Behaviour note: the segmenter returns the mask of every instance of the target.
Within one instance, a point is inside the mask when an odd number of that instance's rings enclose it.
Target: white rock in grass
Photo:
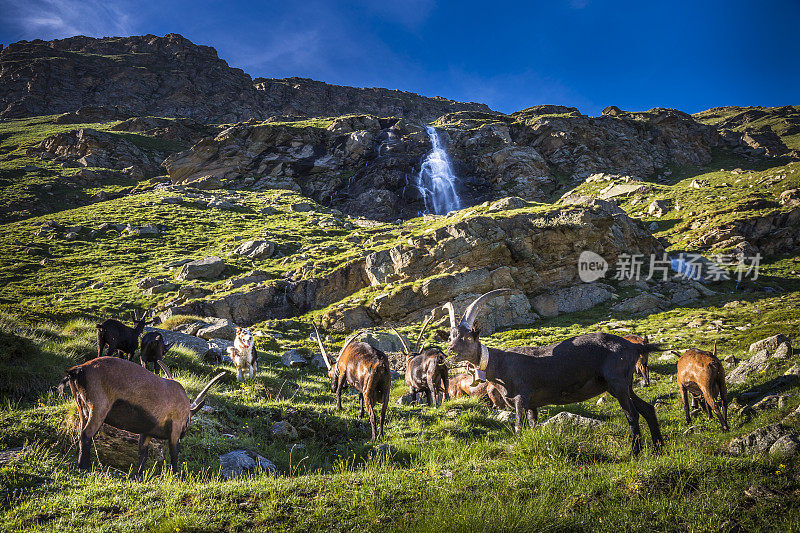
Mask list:
[[[569,424],[582,427],[594,427],[602,425],[603,421],[593,418],[586,417],[564,411],[552,417],[544,422],[543,425],[552,424]]]

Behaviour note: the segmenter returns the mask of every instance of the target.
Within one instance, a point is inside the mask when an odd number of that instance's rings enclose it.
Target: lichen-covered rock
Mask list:
[[[731,455],[737,456],[757,452],[767,452],[776,441],[789,433],[788,429],[781,424],[773,424],[757,429],[750,433],[741,437],[735,438],[729,444],[728,450]]]
[[[238,326],[228,319],[212,317],[206,320],[211,321],[211,324],[198,330],[196,334],[199,337],[207,340],[216,339],[222,339],[230,341],[235,340],[235,330]]]
[[[766,338],[762,339],[751,344],[749,348],[749,353],[755,353],[764,350],[773,351],[777,349],[780,344],[786,343],[790,343],[790,340],[784,334],[779,334]]]
[[[543,422],[543,425],[554,424],[567,424],[582,427],[596,427],[603,424],[602,420],[586,417],[565,411],[563,411]]]
[[[263,472],[273,473],[277,471],[277,467],[269,460],[256,453],[244,450],[234,450],[219,457],[222,476],[227,479],[240,477],[258,472],[260,468]]]
[[[573,286],[536,296],[531,301],[532,308],[541,316],[555,316],[559,314],[585,310],[611,299],[613,294],[610,286],[599,283],[585,283],[580,285]]]
[[[734,370],[727,374],[726,381],[730,384],[739,384],[744,382],[755,372],[766,369],[770,365],[768,349],[762,349],[748,359],[741,362]]]
[[[272,424],[270,432],[273,438],[278,438],[292,440],[296,440],[298,436],[297,430],[289,422],[285,421],[279,421]]]
[[[233,253],[239,255],[247,257],[251,259],[262,259],[271,257],[275,249],[274,243],[264,240],[253,240],[244,242],[234,249]]]
[[[291,367],[300,367],[305,366],[309,363],[306,359],[298,350],[292,349],[284,352],[281,358],[282,363],[286,366]]]
[[[212,279],[218,277],[223,271],[225,267],[225,262],[219,257],[212,256],[189,262],[183,265],[177,277],[181,280],[188,280],[201,278],[204,279]]]
[[[775,456],[785,459],[797,455],[798,451],[800,451],[800,439],[797,434],[792,433],[792,434],[785,435],[777,439],[769,448],[769,454]]]

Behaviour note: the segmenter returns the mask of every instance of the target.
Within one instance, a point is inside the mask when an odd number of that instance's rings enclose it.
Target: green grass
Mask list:
[[[656,411],[668,444],[664,455],[652,455],[648,448],[638,460],[630,457],[626,423],[615,401],[597,405],[595,399],[565,408],[607,422],[597,430],[542,426],[515,436],[509,424],[498,422],[490,411],[472,399],[451,400],[438,409],[396,404],[404,389],[400,378],[394,382],[385,439],[394,449],[390,459],[371,460],[368,423],[357,418],[357,397],[346,393],[343,412],[335,413],[327,378],[320,369],[289,369],[279,364],[279,352],[266,350],[256,379],[238,383],[230,376],[215,388],[208,402],[215,412],[196,415],[182,445],[180,473],[173,473],[152,453],[143,482],[127,479],[135,457],[134,446],[100,435],[92,455],[95,471],[84,475],[75,470],[74,432],[76,413],[72,398],[57,398],[48,388],[58,379],[48,370],[31,394],[6,404],[0,412],[0,448],[25,446],[22,456],[0,468],[1,527],[8,530],[165,530],[197,531],[255,529],[302,531],[314,528],[387,530],[460,531],[467,529],[556,531],[720,529],[729,519],[753,529],[794,530],[800,517],[796,464],[760,456],[732,458],[722,451],[729,438],[782,418],[793,406],[742,417],[738,400],[732,403],[730,435],[722,434],[716,422],[697,417],[694,432],[687,434],[674,380],[674,364],[650,363],[654,385],[638,391],[647,401],[661,400]],[[750,339],[777,331],[797,335],[798,318],[780,310],[796,306],[794,295],[729,310],[710,307],[694,314],[673,312],[625,322],[634,332],[655,334],[657,327],[667,328],[659,340],[686,346],[702,343],[703,331],[685,337],[679,325],[692,316],[721,316],[733,327],[759,309],[766,326],[751,333],[736,332],[721,345],[724,353],[742,357]],[[92,354],[90,324],[74,321],[63,326],[46,323],[25,329],[20,320],[7,316],[0,323],[0,335],[13,334],[40,349],[40,356],[65,367]],[[241,448],[257,452],[277,464],[278,475],[262,474],[231,482],[219,478],[218,455]],[[187,352],[170,353],[166,361],[192,397],[212,374],[228,367],[204,364]],[[566,318],[533,331],[510,330],[486,339],[491,345],[554,340],[584,329],[579,318],[573,325]],[[288,452],[288,442],[270,437],[270,424],[278,419],[311,429],[301,433],[304,453]],[[747,501],[743,491],[755,483],[779,492],[785,496],[757,502]],[[733,388],[733,396],[773,380],[792,361],[785,361],[746,385]],[[286,340],[299,344],[306,334],[286,329]],[[564,408],[542,408],[540,420]]]
[[[191,398],[219,370],[229,373],[206,402],[214,411],[197,414],[183,440],[179,473],[165,467],[155,442],[143,481],[128,478],[136,459],[135,445],[103,432],[96,438],[91,474],[75,469],[77,412],[73,399],[58,397],[53,390],[65,369],[94,356],[94,321],[163,306],[178,293],[145,296],[134,284],[144,276],[175,277],[166,264],[177,259],[220,255],[227,261],[226,279],[259,268],[274,282],[293,270],[307,277],[325,276],[342,263],[428,235],[437,229],[477,216],[497,218],[523,213],[549,215],[558,206],[532,203],[513,211],[489,212],[490,202],[443,217],[361,228],[322,206],[312,213],[292,213],[289,204],[308,200],[287,191],[237,192],[237,210],[213,210],[189,198],[176,205],[159,203],[170,192],[144,192],[78,208],[55,204],[45,217],[18,212],[19,221],[0,224],[0,444],[0,449],[23,447],[22,456],[0,467],[0,530],[161,531],[273,530],[550,531],[691,531],[731,529],[791,531],[800,529],[798,464],[763,456],[730,457],[724,450],[731,438],[783,419],[798,403],[798,383],[780,385],[779,391],[793,395],[786,408],[743,414],[743,393],[767,390],[798,358],[778,361],[743,385],[732,387],[731,432],[723,435],[717,422],[698,417],[688,433],[675,385],[676,361],[651,357],[651,387],[637,389],[642,398],[655,403],[667,445],[665,453],[631,459],[627,424],[617,403],[591,401],[540,410],[540,421],[565,409],[605,421],[596,430],[541,426],[518,436],[490,410],[473,399],[450,400],[438,409],[397,404],[405,389],[402,378],[394,380],[384,440],[394,449],[389,459],[372,459],[369,424],[357,418],[357,395],[344,394],[344,411],[336,413],[327,377],[320,369],[288,369],[279,362],[283,350],[317,351],[310,338],[310,320],[327,311],[323,308],[299,317],[258,323],[259,371],[255,379],[237,383],[230,365],[204,363],[193,352],[180,348],[169,351],[166,361]],[[750,342],[777,333],[800,335],[798,255],[764,259],[760,280],[737,286],[732,281],[711,287],[718,293],[685,307],[637,318],[610,310],[614,302],[498,332],[484,340],[488,346],[544,345],[590,331],[645,334],[668,349],[709,348],[716,338],[721,356],[747,357]],[[710,228],[772,211],[737,209],[749,198],[775,199],[782,190],[798,186],[798,164],[772,160],[755,165],[717,153],[704,168],[674,166],[665,181],[650,177],[651,193],[621,201],[621,207],[648,223],[654,221],[675,250]],[[41,117],[0,124],[0,147],[18,158],[0,162],[3,196],[58,180],[67,170],[36,161],[42,171],[25,171],[24,149],[62,128]],[[159,238],[132,238],[114,230],[66,242],[61,232],[52,239],[35,235],[42,223],[49,220],[96,229],[102,223],[160,224],[165,230]],[[279,471],[228,482],[220,478],[218,456],[235,449],[253,450],[274,462]],[[253,262],[229,254],[239,242],[265,236],[277,244],[278,256]],[[368,304],[377,294],[416,286],[423,279],[362,289],[330,307]],[[289,442],[271,437],[271,423],[286,419],[299,429],[304,452],[290,451]],[[667,198],[684,207],[657,220],[640,214],[654,198]],[[231,292],[223,280],[191,281],[217,299]],[[753,484],[779,491],[778,498],[752,501],[743,494]],[[168,149],[161,141],[146,136],[124,134],[144,149]],[[506,121],[502,116],[471,114],[452,118],[463,122]],[[330,118],[287,123],[291,127],[328,127]],[[317,221],[330,215],[342,219],[342,227],[320,228]],[[578,192],[595,194],[608,183],[580,185]],[[198,317],[175,316],[165,325],[174,327]],[[102,289],[75,288],[79,282],[105,282]],[[688,187],[692,179],[708,180],[710,186],[699,190]],[[616,286],[621,298],[636,294],[635,288]],[[269,203],[278,213],[264,217],[258,210]],[[418,324],[399,329],[415,338]],[[692,219],[703,217],[702,227],[691,229]],[[436,343],[432,327],[425,341]],[[765,293],[768,286],[784,292]],[[87,126],[103,129],[114,123]]]

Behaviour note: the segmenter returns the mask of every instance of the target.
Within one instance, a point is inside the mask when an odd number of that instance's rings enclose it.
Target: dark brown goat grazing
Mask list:
[[[537,408],[546,405],[562,405],[581,402],[607,391],[618,400],[630,426],[632,453],[637,456],[641,449],[641,433],[639,425],[639,414],[643,415],[648,424],[655,448],[663,448],[663,440],[654,407],[637,396],[632,387],[634,367],[640,353],[658,350],[658,346],[650,344],[635,344],[618,336],[602,333],[590,333],[571,338],[550,346],[514,348],[515,352],[486,347],[479,341],[479,330],[473,326],[480,310],[490,298],[511,291],[501,288],[482,295],[468,306],[460,322],[456,322],[454,309],[451,303],[446,304],[450,313],[451,328],[447,354],[454,353],[456,361],[466,361],[476,366],[485,373],[487,381],[500,384],[506,389],[506,398],[514,403],[516,411],[515,429],[520,432],[525,414],[531,427],[537,422]]]
[[[685,412],[687,425],[691,423],[691,418],[688,395],[691,394],[693,398],[698,400],[710,419],[713,413],[717,416],[723,431],[728,431],[727,412],[728,402],[724,368],[717,356],[716,341],[713,353],[693,348],[688,349],[680,358],[677,364],[677,380]],[[720,397],[719,405],[715,402],[716,396]]]
[[[646,386],[650,386],[649,370],[648,366],[649,362],[649,352],[641,352],[636,362],[635,369],[635,373],[641,376],[644,380]],[[631,334],[623,336],[623,338],[636,344],[646,345],[649,343],[647,335],[641,336]]]
[[[159,374],[159,366],[158,362],[162,360],[164,356],[174,344],[174,342],[165,345],[163,335],[158,332],[152,331],[147,333],[142,337],[140,347],[140,362],[143,367],[147,368],[147,363],[153,363],[154,373]]]
[[[100,357],[69,369],[61,383],[61,388],[68,384],[77,404],[81,424],[78,465],[80,469],[90,469],[90,443],[103,423],[124,430],[139,434],[139,462],[136,475],[141,475],[147,458],[149,441],[153,437],[168,440],[173,471],[177,471],[179,442],[187,428],[191,417],[204,404],[204,398],[211,386],[223,377],[224,373],[216,375],[198,395],[194,402],[190,402],[184,389],[177,381],[157,376],[141,366],[127,360],[111,357]],[[164,366],[165,374],[170,374]]]
[[[444,399],[449,399],[448,378],[449,369],[446,362],[446,356],[441,350],[435,347],[429,347],[422,351],[422,338],[431,317],[427,317],[417,338],[415,350],[412,352],[405,339],[393,328],[403,347],[406,358],[405,382],[415,403],[420,392],[425,392],[429,406],[436,406],[439,387],[443,390]]]
[[[363,418],[365,406],[369,415],[373,442],[383,437],[385,417],[388,404],[391,385],[391,377],[388,357],[385,353],[363,342],[353,342],[353,336],[346,339],[336,361],[332,362],[324,346],[316,325],[312,323],[323,359],[328,369],[328,375],[331,381],[331,389],[336,395],[336,410],[341,412],[341,393],[346,384],[351,386],[359,392],[360,410],[359,418]],[[373,407],[381,400],[382,404],[380,419],[380,431],[376,433],[376,419]]]
[[[472,373],[463,373],[452,377],[449,382],[449,393],[452,398],[457,398],[465,395],[484,400],[497,409],[510,409],[514,407],[506,401],[504,397],[503,390],[499,385],[486,381],[480,382],[473,386],[474,379]]]
[[[138,345],[139,338],[144,328],[146,320],[146,314],[139,317],[134,313],[134,327],[130,327],[115,319],[108,319],[101,323],[96,325],[97,333],[97,345],[98,353],[97,357],[102,357],[104,349],[107,345],[108,349],[107,355],[112,356],[117,351],[127,354],[128,358],[132,361]]]

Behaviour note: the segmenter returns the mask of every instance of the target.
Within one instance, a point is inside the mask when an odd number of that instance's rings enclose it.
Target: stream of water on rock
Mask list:
[[[455,187],[457,179],[454,173],[447,153],[441,143],[438,133],[435,128],[428,126],[426,129],[432,145],[432,150],[427,156],[422,165],[417,178],[417,186],[423,198],[425,205],[425,213],[440,214],[445,214],[461,208],[461,202]]]

